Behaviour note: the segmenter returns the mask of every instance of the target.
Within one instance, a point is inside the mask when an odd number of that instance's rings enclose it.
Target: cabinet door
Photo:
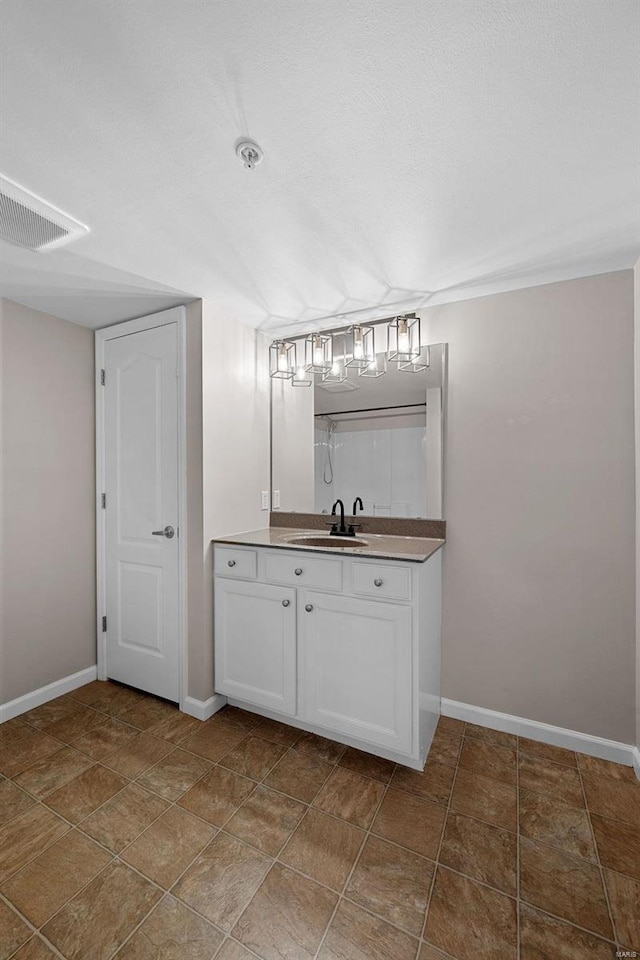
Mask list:
[[[291,715],[296,714],[296,613],[295,590],[291,588],[215,578],[215,688],[219,692],[244,701]]]
[[[411,609],[405,606],[306,591],[300,594],[300,646],[303,713],[306,720],[377,745],[404,752],[412,750],[412,672]]]

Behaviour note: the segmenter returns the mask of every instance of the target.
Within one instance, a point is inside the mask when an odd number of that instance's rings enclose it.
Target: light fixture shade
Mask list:
[[[332,364],[330,369],[322,375],[322,381],[330,383],[339,383],[345,381],[348,375],[346,364],[346,335],[343,333],[333,335],[332,354]]]
[[[295,359],[294,357],[295,367],[292,382],[292,387],[308,387],[312,385],[313,381],[313,376],[306,371],[304,364],[303,350],[301,341],[295,341]]]
[[[430,350],[429,346],[425,346],[416,360],[412,362],[403,363],[399,363],[398,367],[399,371],[413,373],[423,372],[430,368]]]
[[[305,370],[309,372],[323,374],[327,372],[331,369],[333,360],[332,347],[332,336],[314,332],[308,336],[305,341]]]
[[[291,341],[279,340],[274,340],[269,349],[270,365],[270,374],[271,378],[284,379],[291,379],[294,375],[295,347],[295,343]]]
[[[374,331],[372,327],[356,324],[349,328],[345,336],[346,341],[345,362],[345,366],[360,369],[366,368],[375,357]]]
[[[420,336],[420,318],[415,318],[400,316],[389,322],[388,328],[389,342],[388,357],[389,361],[399,363],[413,363],[417,361],[421,351]]]
[[[380,325],[370,329],[372,334],[371,343],[371,353],[367,353],[367,362],[366,366],[358,369],[358,376],[368,378],[377,378],[383,375],[387,372],[387,359],[389,344],[388,329],[387,325]]]

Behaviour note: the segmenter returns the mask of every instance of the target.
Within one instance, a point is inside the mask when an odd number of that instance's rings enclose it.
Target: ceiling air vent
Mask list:
[[[88,233],[87,227],[4,176],[0,176],[0,238],[33,251],[43,251],[60,247]]]

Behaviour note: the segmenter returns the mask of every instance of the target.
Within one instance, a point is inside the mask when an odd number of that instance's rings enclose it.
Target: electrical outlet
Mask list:
[[[269,491],[264,489],[261,493],[261,510],[265,511],[269,509]]]
[[[280,490],[273,490],[273,510],[280,510]]]

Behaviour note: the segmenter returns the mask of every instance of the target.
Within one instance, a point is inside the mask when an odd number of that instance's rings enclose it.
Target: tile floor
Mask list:
[[[109,960],[369,960],[606,960],[619,950],[640,951],[640,784],[628,768],[443,717],[424,773],[419,773],[230,707],[202,724],[163,702],[115,684],[95,682],[0,726],[0,960]]]

